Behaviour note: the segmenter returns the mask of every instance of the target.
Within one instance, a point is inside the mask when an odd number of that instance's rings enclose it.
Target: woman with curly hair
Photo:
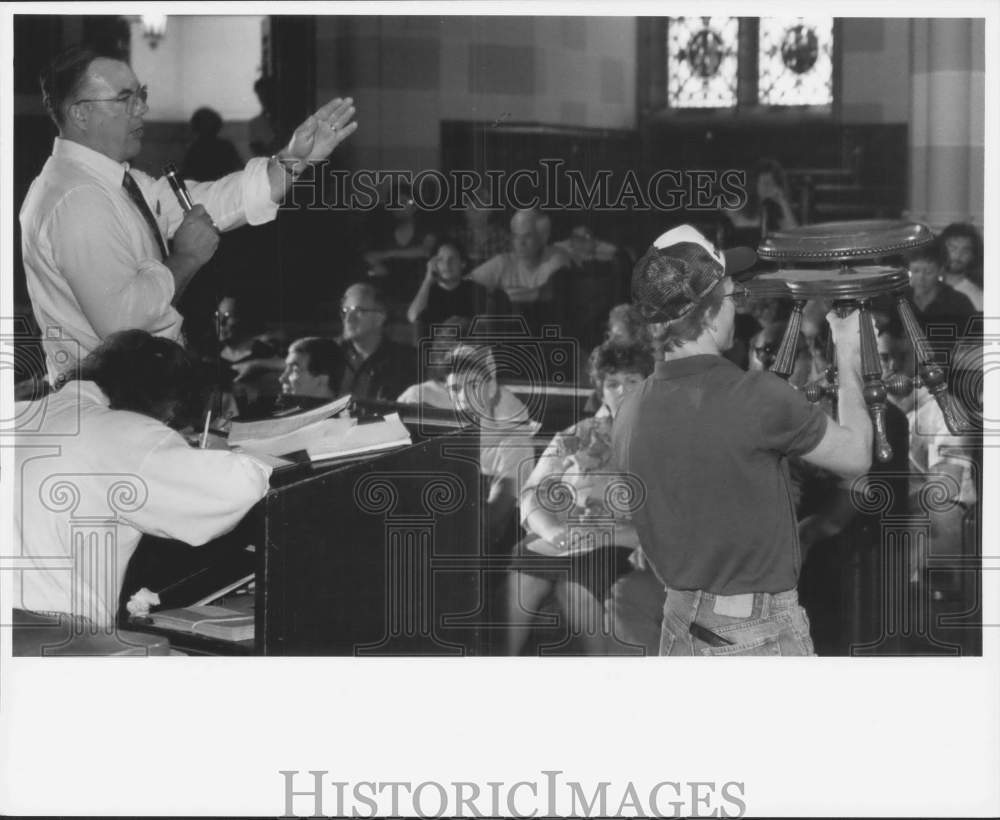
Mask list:
[[[580,638],[585,654],[606,654],[614,652],[656,653],[664,588],[644,567],[637,535],[629,519],[629,506],[641,494],[611,463],[611,429],[615,415],[625,397],[636,390],[653,370],[653,356],[648,346],[607,341],[595,349],[590,358],[590,375],[604,402],[598,412],[555,436],[544,452],[520,493],[521,520],[529,535],[517,546],[508,577],[507,599],[508,655],[523,654],[543,605],[558,597],[572,632]]]

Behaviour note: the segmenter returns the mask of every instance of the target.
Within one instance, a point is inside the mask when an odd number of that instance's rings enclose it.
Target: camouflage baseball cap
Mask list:
[[[751,248],[739,247],[721,252],[691,225],[682,225],[661,235],[635,265],[632,277],[632,300],[647,322],[667,322],[679,319],[691,312],[726,275],[733,276],[752,267],[758,258]]]

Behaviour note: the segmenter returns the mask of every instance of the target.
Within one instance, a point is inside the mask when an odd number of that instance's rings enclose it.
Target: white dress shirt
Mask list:
[[[16,403],[14,538],[14,556],[25,560],[16,578],[13,606],[29,610],[84,615],[102,628],[113,625],[126,566],[144,532],[198,546],[232,529],[267,491],[270,468],[248,455],[192,448],[181,435],[156,419],[134,412],[110,409],[105,394],[92,382],[72,381],[40,401]]]
[[[121,184],[128,166],[75,142],[56,137],[51,156],[31,186],[21,210],[22,246],[28,289],[45,350],[50,379],[73,366],[113,331],[135,328],[176,340],[181,336],[181,317],[171,304],[174,297],[174,277],[161,259],[158,244],[142,215]],[[245,169],[213,182],[186,183],[194,203],[203,205],[220,230],[271,221],[279,208],[271,199],[266,158],[250,159]],[[165,239],[171,238],[185,215],[165,178],[155,179],[133,168],[133,175]]]

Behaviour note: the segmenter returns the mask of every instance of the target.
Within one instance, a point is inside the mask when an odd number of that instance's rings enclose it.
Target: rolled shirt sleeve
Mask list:
[[[247,224],[258,225],[274,220],[279,206],[271,198],[271,190],[267,170],[268,158],[257,157],[250,159],[244,169],[210,182],[184,180],[193,203],[202,205],[221,232]],[[132,171],[155,213],[160,213],[159,220],[166,236],[172,237],[183,219],[184,212],[166,177],[156,179],[137,171]]]

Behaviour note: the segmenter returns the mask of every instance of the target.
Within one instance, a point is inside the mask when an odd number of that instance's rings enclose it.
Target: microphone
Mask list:
[[[163,168],[163,172],[167,179],[182,208],[186,212],[192,211],[193,203],[183,181],[179,176],[173,163],[167,162]]]

